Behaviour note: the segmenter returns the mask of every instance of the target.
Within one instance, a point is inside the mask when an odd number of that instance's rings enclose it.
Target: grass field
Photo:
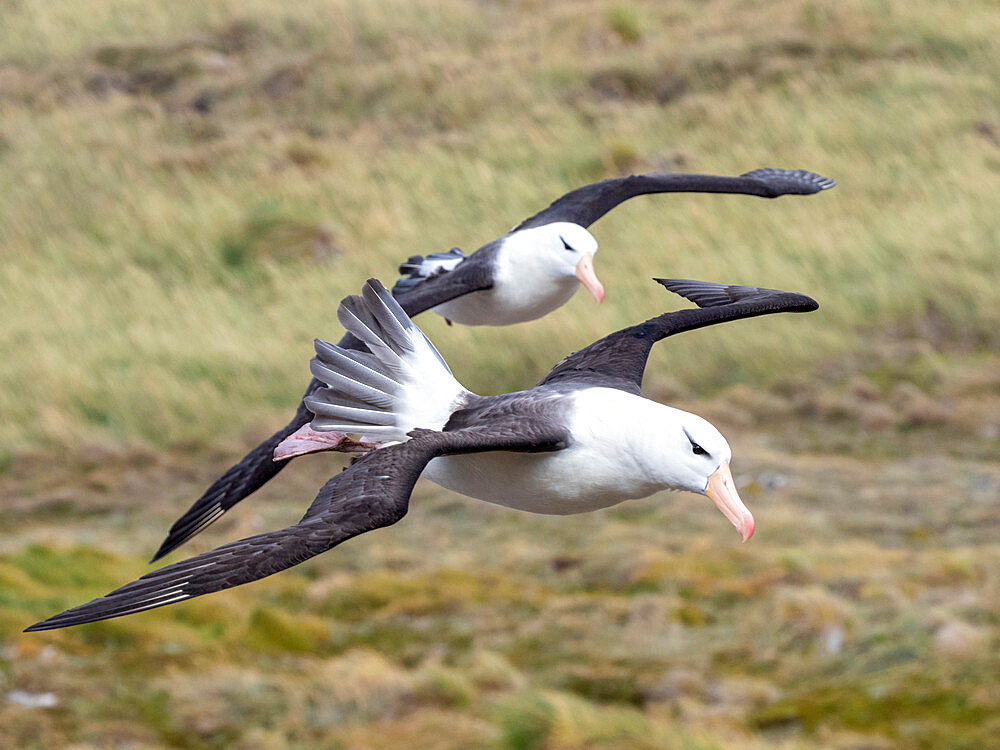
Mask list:
[[[0,518],[0,733],[24,747],[502,747],[506,748],[983,747],[1000,731],[1000,544],[1000,318],[997,195],[1000,190],[1000,12],[993,3],[714,0],[533,2],[307,0],[295,3],[0,2]],[[485,394],[529,386],[565,354],[612,330],[679,304],[648,279],[668,275],[803,290],[822,303],[815,315],[749,321],[678,338],[654,353],[645,391],[709,416],[734,445],[734,469],[760,530],[744,547],[721,517],[694,496],[660,496],[582,518],[545,520],[486,507],[422,486],[407,520],[270,581],[169,609],[59,634],[19,635],[22,626],[137,576],[169,524],[229,462],[287,420],[307,382],[312,337],[339,338],[336,303],[372,274],[389,283],[410,253],[479,246],[580,183],[651,170],[734,174],[765,166],[811,169],[838,180],[838,188],[813,198],[639,197],[596,223],[597,269],[609,292],[601,308],[583,295],[544,320],[505,329],[449,328],[438,318],[419,319],[466,386]],[[337,461],[322,456],[302,462],[192,545],[192,552],[294,520]],[[29,708],[15,694],[54,694],[56,706]]]

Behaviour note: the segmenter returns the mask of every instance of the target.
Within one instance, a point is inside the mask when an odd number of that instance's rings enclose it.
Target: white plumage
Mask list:
[[[565,304],[581,286],[578,268],[585,257],[592,259],[598,248],[596,239],[584,227],[568,222],[559,222],[538,227],[520,230],[505,237],[497,252],[493,288],[470,293],[431,309],[451,321],[467,325],[507,325],[537,319]]]

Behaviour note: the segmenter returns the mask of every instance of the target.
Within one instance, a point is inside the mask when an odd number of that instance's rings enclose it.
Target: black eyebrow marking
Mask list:
[[[685,435],[688,439],[691,444],[694,455],[709,455],[709,453],[699,444],[695,441],[685,427],[682,426],[682,429]]]

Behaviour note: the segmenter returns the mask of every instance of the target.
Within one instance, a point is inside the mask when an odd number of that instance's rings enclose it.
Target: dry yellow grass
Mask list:
[[[932,5],[801,2],[779,4],[609,3],[306,3],[285,11],[269,4],[173,4],[169,11],[136,3],[22,4],[5,15],[0,82],[0,179],[8,186],[0,213],[0,285],[5,323],[0,334],[0,446],[6,451],[92,441],[168,444],[238,438],[243,430],[282,419],[300,394],[312,336],[338,337],[334,305],[370,274],[390,281],[397,262],[411,252],[480,245],[571,187],[624,170],[677,169],[732,173],[763,165],[807,167],[839,179],[837,190],[811,199],[775,201],[704,196],[638,199],[595,225],[610,299],[600,310],[581,299],[543,321],[506,330],[445,329],[439,320],[422,321],[470,387],[492,392],[528,384],[563,354],[612,329],[676,304],[647,280],[652,274],[741,281],[805,290],[821,300],[822,312],[807,319],[758,321],[672,343],[653,370],[704,393],[734,382],[769,384],[794,367],[811,378],[842,356],[860,360],[891,337],[929,338],[943,350],[995,348],[1000,311],[991,287],[997,247],[992,198],[1000,187],[1000,110],[988,71],[996,68],[997,15],[989,3],[972,3],[956,14]],[[616,31],[622,18],[638,28],[637,40]]]

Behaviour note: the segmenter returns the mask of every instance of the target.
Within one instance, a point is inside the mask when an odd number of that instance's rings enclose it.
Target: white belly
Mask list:
[[[544,316],[565,304],[581,285],[575,277],[567,277],[556,279],[529,274],[514,282],[500,283],[492,289],[470,293],[431,309],[436,313],[454,322],[469,326],[486,325],[508,325],[533,320]]]
[[[495,504],[535,513],[563,515],[586,512],[614,505],[628,499],[647,496],[659,489],[623,474],[621,466],[611,464],[607,457],[583,447],[571,447],[562,451],[546,454],[499,452],[441,457],[431,460],[422,476],[448,489]]]
[[[451,490],[496,504],[536,513],[565,515],[590,511],[614,505],[628,499],[648,496],[665,487],[652,477],[631,439],[639,414],[661,405],[614,389],[592,388],[573,394],[574,405],[568,413],[571,444],[565,449],[548,453],[493,452],[449,456],[432,459],[422,476]]]

